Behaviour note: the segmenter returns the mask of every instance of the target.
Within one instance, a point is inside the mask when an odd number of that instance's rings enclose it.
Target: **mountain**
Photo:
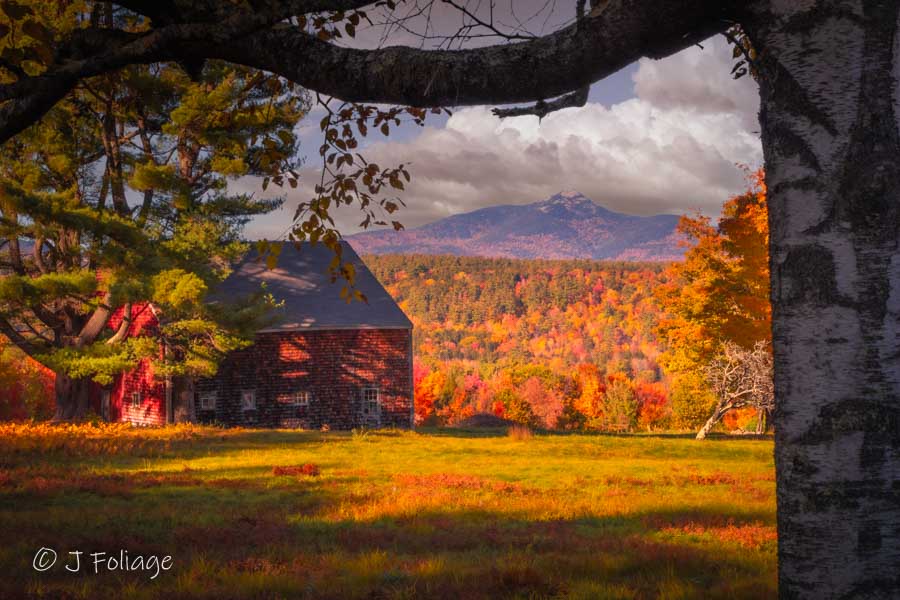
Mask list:
[[[499,205],[449,217],[417,228],[402,231],[378,230],[348,236],[347,240],[359,254],[442,254],[518,258],[568,259],[572,258],[641,261],[665,261],[682,259],[684,250],[679,246],[675,230],[679,217],[671,215],[643,216],[626,215],[608,210],[578,192],[562,192],[545,200],[525,205]]]

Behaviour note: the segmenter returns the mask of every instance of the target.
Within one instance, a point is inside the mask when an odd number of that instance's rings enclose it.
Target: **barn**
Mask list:
[[[101,410],[108,419],[145,424],[192,421],[237,426],[286,427],[348,429],[359,427],[412,427],[414,419],[412,369],[412,323],[367,268],[349,244],[343,243],[343,259],[356,267],[356,286],[369,301],[347,303],[339,298],[340,282],[332,283],[327,270],[334,253],[323,246],[303,245],[300,250],[286,243],[275,269],[270,270],[251,252],[222,284],[215,297],[223,299],[245,296],[257,292],[262,284],[283,305],[276,309],[276,323],[258,332],[253,346],[229,354],[213,378],[193,380],[183,378],[164,380],[154,377],[149,361],[119,377],[110,389],[101,392]],[[144,327],[153,327],[153,307],[149,306],[135,319]]]

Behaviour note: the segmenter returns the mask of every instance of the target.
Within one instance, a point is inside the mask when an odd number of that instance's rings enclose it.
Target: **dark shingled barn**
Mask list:
[[[412,427],[414,419],[412,369],[412,324],[348,243],[342,243],[344,261],[353,263],[356,269],[355,285],[369,301],[347,303],[338,297],[342,282],[332,283],[326,269],[334,254],[324,246],[304,244],[300,250],[285,243],[276,268],[271,271],[251,253],[222,284],[218,297],[240,297],[259,291],[261,283],[283,306],[277,309],[277,323],[258,332],[254,345],[229,355],[214,378],[199,380],[195,383],[193,413],[198,421],[237,425],[345,429],[360,427]]]

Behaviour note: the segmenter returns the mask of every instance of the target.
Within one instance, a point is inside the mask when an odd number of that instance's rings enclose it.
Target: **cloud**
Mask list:
[[[422,128],[419,135],[372,143],[365,148],[366,158],[384,166],[410,162],[413,180],[401,197],[407,204],[398,217],[409,228],[453,214],[496,204],[520,204],[538,201],[564,189],[576,189],[612,210],[633,214],[682,213],[698,208],[708,214],[717,214],[723,200],[744,188],[743,174],[734,164],[760,165],[762,161],[756,116],[758,99],[755,83],[748,77],[735,81],[730,78],[731,54],[725,42],[716,39],[705,41],[703,50],[693,47],[662,61],[641,60],[634,76],[635,97],[608,107],[597,103],[553,113],[540,122],[534,117],[497,120],[486,106],[457,110],[444,126]],[[292,212],[297,198],[309,198],[316,180],[312,169],[306,169],[300,189],[290,193],[284,212],[253,224],[259,235],[274,235]],[[338,215],[339,225],[348,233],[356,232],[359,215],[345,210]]]

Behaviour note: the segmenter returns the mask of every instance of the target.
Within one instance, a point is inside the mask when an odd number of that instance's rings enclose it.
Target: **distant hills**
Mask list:
[[[434,254],[518,258],[570,259],[575,258],[638,261],[659,261],[680,260],[685,252],[679,245],[675,230],[679,217],[673,215],[641,216],[628,215],[610,211],[578,192],[562,192],[545,200],[525,205],[499,205],[449,217],[417,228],[402,231],[380,230],[351,235],[346,238],[359,254]]]

